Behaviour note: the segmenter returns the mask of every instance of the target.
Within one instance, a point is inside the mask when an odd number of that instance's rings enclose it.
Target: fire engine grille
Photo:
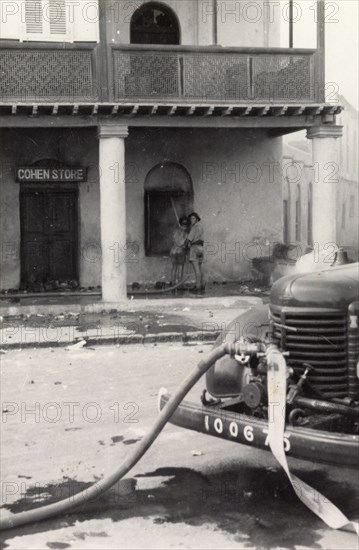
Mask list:
[[[347,341],[347,317],[340,312],[331,310],[316,311],[304,309],[300,310],[295,310],[271,308],[271,318],[274,323],[274,335],[282,350],[290,353],[286,363],[293,368],[298,375],[302,374],[306,368],[303,363],[309,363],[314,369],[308,377],[308,381],[313,388],[313,393],[318,397],[318,391],[324,398],[339,397],[346,397],[348,392]]]

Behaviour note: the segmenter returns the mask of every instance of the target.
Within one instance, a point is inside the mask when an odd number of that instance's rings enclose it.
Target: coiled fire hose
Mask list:
[[[11,516],[0,521],[0,530],[10,529],[43,520],[68,511],[97,497],[109,489],[133,468],[157,438],[181,402],[190,390],[214,363],[226,354],[233,356],[248,353],[254,355],[259,351],[255,344],[238,342],[234,343],[225,343],[214,349],[205,359],[200,362],[172,396],[160,413],[154,424],[148,433],[141,441],[130,456],[126,458],[120,467],[107,477],[97,482],[82,492],[58,502]],[[342,529],[354,532],[359,535],[359,524],[351,521],[331,502],[297,477],[290,473],[284,449],[285,410],[286,400],[286,361],[282,354],[276,346],[270,344],[266,351],[268,370],[268,394],[269,408],[274,413],[269,422],[269,444],[274,456],[285,471],[299,499],[329,526],[336,529]]]
[[[126,458],[119,468],[105,478],[95,483],[90,487],[79,493],[63,500],[55,503],[24,512],[0,520],[0,530],[8,529],[43,520],[52,516],[67,512],[77,506],[96,498],[106,491],[116,483],[133,468],[157,438],[181,402],[190,390],[197,382],[215,362],[226,354],[233,354],[239,352],[239,345],[227,343],[215,348],[205,359],[201,361],[191,373],[183,382],[160,413],[151,429],[136,447],[130,456]]]

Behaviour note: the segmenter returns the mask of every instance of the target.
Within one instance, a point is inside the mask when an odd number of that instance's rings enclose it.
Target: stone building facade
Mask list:
[[[112,1],[14,0],[1,2],[3,24],[0,33],[0,86],[1,240],[1,288],[50,288],[54,281],[75,286],[102,286],[103,301],[118,302],[126,297],[126,284],[169,278],[170,237],[178,216],[193,209],[201,213],[205,232],[205,260],[208,279],[237,280],[250,275],[251,259],[262,252],[263,247],[283,239],[282,168],[282,135],[307,129],[319,167],[332,160],[340,130],[334,119],[341,109],[324,102],[324,4],[318,0],[318,36],[316,49],[279,48],[279,19],[266,9],[266,1],[252,3],[223,0]],[[313,231],[318,241],[326,242],[331,230],[320,211],[319,219],[313,214]],[[313,193],[313,211],[325,184],[325,174],[321,167]],[[334,207],[329,200],[328,212]]]
[[[333,245],[346,249],[352,259],[358,260],[359,238],[359,217],[358,213],[359,201],[359,190],[357,145],[358,133],[358,113],[342,95],[335,100],[343,106],[343,110],[338,117],[338,124],[343,127],[343,136],[338,140],[337,147],[338,151],[337,162],[332,161],[327,167],[326,181],[334,183],[336,190],[335,202],[336,210],[332,223],[335,233]],[[311,144],[305,138],[303,133],[289,135],[284,139],[283,150],[283,172],[286,176],[283,180],[283,240],[296,246],[302,251],[314,246],[313,233],[313,189],[318,172],[318,168],[313,162]],[[322,204],[328,198],[323,193]]]

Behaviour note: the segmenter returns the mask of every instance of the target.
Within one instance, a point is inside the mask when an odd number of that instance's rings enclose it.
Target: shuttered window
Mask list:
[[[22,41],[65,42],[99,42],[99,19],[96,15],[96,5],[98,8],[98,0],[91,0],[91,5],[89,6],[88,0],[52,0],[0,0],[0,39],[12,39]]]
[[[59,34],[66,35],[66,11],[65,0],[56,0],[55,2],[50,0],[49,12],[50,34]]]
[[[42,9],[41,2],[39,1],[26,0],[25,5],[25,16],[26,34],[43,34],[43,26]]]
[[[66,0],[25,0],[25,40],[37,39],[43,41],[72,41],[72,27],[66,12]]]

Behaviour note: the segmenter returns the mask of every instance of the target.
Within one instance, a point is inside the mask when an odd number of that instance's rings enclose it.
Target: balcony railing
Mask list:
[[[0,49],[0,101],[38,102],[87,101],[92,101],[100,99],[100,89],[96,81],[96,63],[95,50],[91,48],[74,47],[63,49],[49,44],[36,47],[29,45],[21,47],[19,43],[16,47]]]
[[[273,49],[205,48],[147,48],[131,46],[112,49],[114,84],[114,97],[115,101],[128,100],[173,100],[210,102],[263,102],[275,103],[282,102],[318,102],[322,84],[316,80],[318,58],[316,50]]]
[[[4,47],[0,52],[0,101],[36,102],[144,102],[166,103],[186,102],[231,104],[236,103],[323,103],[324,87],[321,75],[322,58],[320,50],[277,49],[261,48],[237,48],[162,46],[111,46],[108,52],[100,46],[72,46],[67,48],[55,47],[43,44],[39,46],[17,44],[16,47]],[[110,60],[108,66],[104,61],[107,55]]]

